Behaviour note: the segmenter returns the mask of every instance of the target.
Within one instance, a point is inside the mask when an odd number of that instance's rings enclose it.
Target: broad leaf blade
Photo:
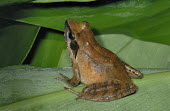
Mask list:
[[[133,31],[128,34],[129,35],[134,35],[134,37],[141,40],[145,40],[153,42],[161,43],[165,44],[170,45],[170,41],[169,37],[170,35],[169,31],[170,25],[170,18],[169,20],[170,14],[170,9],[168,9],[166,10],[161,12],[154,15],[155,16],[150,16],[146,18],[140,19],[136,21],[135,21],[120,25],[114,28],[115,31],[113,32],[126,32],[130,30]],[[128,26],[128,30],[127,28]]]
[[[70,68],[42,68],[38,67],[22,66],[24,67],[17,66],[19,67],[9,67],[0,69],[0,106],[6,105],[15,102],[38,96],[49,93],[58,91],[63,90],[64,83],[60,82],[55,79],[58,75],[60,73],[66,74],[67,77],[71,77],[72,75],[72,69]]]
[[[32,1],[33,0],[1,0],[0,2],[0,6],[8,5],[16,3],[14,4],[19,3],[20,3]]]
[[[11,79],[5,79],[8,81],[13,79],[16,83],[12,83],[18,87],[13,87],[13,92],[10,93],[17,94],[15,91],[20,91],[16,89],[18,88],[23,89],[28,82],[25,81],[27,80],[31,80],[34,87],[30,87],[25,93],[24,91],[22,95],[27,95],[32,94],[35,92],[29,90],[35,90],[35,87],[39,88],[36,91],[40,90],[40,92],[43,91],[40,87],[44,86],[44,92],[46,86],[47,90],[46,92],[48,92],[50,88],[54,91],[55,90],[56,90],[56,92],[59,87],[61,91],[60,91],[49,94],[44,95],[37,97],[33,97],[30,99],[18,102],[8,105],[0,107],[0,110],[5,111],[21,111],[26,110],[30,111],[34,110],[39,111],[45,111],[49,110],[54,111],[58,110],[63,111],[68,110],[70,111],[81,110],[85,111],[90,110],[101,110],[103,111],[103,109],[108,110],[111,108],[114,110],[122,111],[123,110],[137,110],[142,111],[151,110],[155,111],[155,109],[162,110],[168,110],[170,109],[169,104],[168,106],[170,100],[169,93],[170,91],[169,86],[170,72],[164,72],[144,75],[144,79],[133,79],[134,83],[138,86],[138,91],[134,94],[118,100],[109,102],[96,102],[80,100],[77,101],[73,99],[77,96],[73,94],[68,91],[64,90],[65,91],[61,90],[64,85],[63,84],[63,83],[58,82],[52,86],[52,81],[55,81],[52,77],[54,77],[55,69],[46,68],[46,69],[42,68],[28,67],[19,68],[5,68],[1,70],[1,73],[5,71],[9,74],[5,74],[9,78]],[[75,88],[73,89],[80,92],[84,86]],[[13,76],[9,73],[11,69],[17,76]],[[21,84],[17,84],[16,78],[20,79],[20,83]],[[1,84],[0,86],[7,85],[11,87],[9,84]],[[27,73],[28,74],[23,73],[24,69]],[[4,74],[0,74],[2,79]],[[40,81],[42,81],[41,84],[37,84]],[[40,73],[35,74],[36,71]],[[49,75],[48,73],[44,74],[48,71],[49,71]],[[11,100],[15,97],[13,96],[14,97],[10,98]],[[71,71],[69,71],[65,74],[67,74]],[[39,78],[39,81],[35,80]],[[52,87],[56,87],[56,89],[52,88]],[[6,95],[9,93],[3,93]],[[21,95],[17,97],[21,98]],[[29,76],[28,72],[31,74]],[[47,79],[51,81],[46,81]],[[42,83],[47,83],[43,85]],[[41,75],[43,76],[38,76]],[[24,90],[19,90],[22,91]]]
[[[34,50],[34,54],[30,55],[32,56],[31,65],[43,67],[58,67],[62,52],[66,49],[66,45],[64,40],[63,33],[61,34],[54,31],[48,30],[49,29],[44,29],[42,32],[46,34],[42,34],[41,35],[41,31],[38,37],[36,38],[39,39],[38,43],[34,45],[38,45],[37,46],[35,49],[31,49]]]
[[[141,68],[169,68],[170,66],[170,46],[156,43],[148,42],[143,41],[135,39],[134,38],[119,34],[105,34],[107,35],[103,35],[97,36],[95,37],[100,44],[104,47],[110,50],[118,55],[122,60],[131,65],[134,67]],[[65,43],[64,42],[64,36],[55,32],[51,32],[47,30],[46,34],[44,36],[40,36],[37,38],[42,38],[37,45],[37,49],[34,49],[35,53],[31,55],[32,57],[31,61],[31,65],[45,67],[60,67],[71,66],[69,53]]]
[[[170,68],[170,46],[156,43],[148,42],[143,41],[135,39],[134,38],[119,34],[110,34],[106,35],[101,35],[96,37],[99,42],[102,46],[107,48],[118,55],[122,60],[131,65],[138,68]]]
[[[119,34],[105,34],[107,35],[103,35],[97,36],[95,37],[100,44],[104,47],[110,50],[118,55],[122,60],[131,65],[134,67],[141,68],[170,68],[170,46],[156,43],[148,42],[143,41],[135,39],[134,38]],[[67,51],[61,55],[60,65],[61,63],[62,65],[60,66],[70,66],[69,59],[69,55]]]
[[[34,24],[58,30],[63,31],[63,25],[66,19],[70,18],[74,19],[78,21],[88,21],[92,27],[92,28],[96,29],[99,33],[119,33],[124,34],[143,40],[148,41],[152,41],[166,44],[170,45],[170,41],[168,38],[170,34],[169,30],[167,31],[170,27],[169,12],[170,14],[170,4],[169,0],[155,0],[151,1],[145,0],[140,1],[132,0],[127,0],[129,1],[124,1],[103,6],[97,7],[86,7],[88,6],[82,7],[77,6],[73,7],[68,7],[60,6],[56,7],[58,8],[50,8],[30,6],[16,6],[8,8],[8,10],[1,9],[1,12],[0,17],[6,18],[18,21],[25,22],[30,24]],[[154,22],[151,21],[153,20]]]
[[[31,2],[36,3],[46,3],[59,2],[85,2],[96,1],[94,0],[35,0]]]
[[[0,55],[1,53],[0,60],[0,67],[8,66],[11,65],[15,65],[22,64],[22,63],[26,57],[33,44],[38,32],[40,27],[26,24],[15,22],[7,21],[9,20],[0,19],[0,28],[1,26],[0,33]]]
[[[72,74],[72,69],[71,67],[55,68],[42,68],[38,67],[22,66],[16,66],[12,67],[2,68],[0,71],[0,95],[1,93],[0,100],[0,106],[7,105],[15,102],[20,101],[42,95],[54,92],[63,90],[63,87],[67,85],[66,84],[55,79],[53,78],[60,77],[58,74],[61,73],[65,75],[70,78],[72,77],[73,73]],[[153,73],[157,72],[166,71],[170,70],[170,69],[155,69],[151,68],[153,69],[137,69],[139,70],[144,74]]]

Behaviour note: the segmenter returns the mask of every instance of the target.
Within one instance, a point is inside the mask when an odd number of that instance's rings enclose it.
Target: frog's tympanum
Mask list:
[[[86,22],[77,22],[71,19],[67,19],[69,20],[66,20],[65,25],[64,34],[68,49],[70,53],[70,57],[72,62],[73,70],[74,74],[72,78],[70,79],[65,76],[61,74],[60,75],[64,78],[56,78],[60,80],[61,80],[71,87],[77,86],[80,82],[86,85],[86,86],[82,91],[81,93],[75,91],[69,88],[64,87],[66,89],[73,93],[77,95],[79,97],[76,99],[82,99],[102,102],[105,101],[109,101],[118,99],[134,93],[135,93],[137,87],[132,83],[131,78],[139,78],[143,75],[141,73],[132,67],[120,60],[120,58],[115,54],[109,50],[102,47],[98,44],[94,37],[94,35],[91,29],[90,30],[90,25]]]

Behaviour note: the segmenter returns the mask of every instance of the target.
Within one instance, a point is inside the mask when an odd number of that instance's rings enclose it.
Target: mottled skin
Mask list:
[[[65,38],[67,45],[68,48],[70,52],[70,57],[72,62],[74,75],[71,79],[68,78],[61,74],[60,74],[63,78],[64,79],[58,78],[57,79],[61,80],[67,84],[72,87],[77,86],[80,82],[86,85],[86,86],[82,91],[81,93],[76,92],[66,87],[64,88],[74,93],[79,96],[78,99],[82,99],[102,102],[103,101],[109,101],[124,97],[135,92],[136,91],[136,87],[132,82],[130,77],[135,78],[139,78],[143,75],[141,73],[125,63],[120,60],[117,55],[107,49],[104,48],[99,45],[96,41],[94,37],[93,33],[90,28],[90,25],[86,22],[77,22],[71,19],[67,19],[65,25]]]

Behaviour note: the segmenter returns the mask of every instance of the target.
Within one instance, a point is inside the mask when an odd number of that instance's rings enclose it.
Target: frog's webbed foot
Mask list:
[[[87,100],[97,101],[99,102],[110,101],[118,99],[134,93],[135,92],[137,88],[136,87],[133,83],[124,83],[118,80],[112,80],[108,81],[100,83],[95,83],[91,84],[84,88],[82,92],[82,96],[80,97],[79,98]]]
[[[67,85],[71,87],[77,86],[77,83],[76,84],[74,78],[72,78],[71,79],[60,73],[59,74],[61,76],[61,78],[60,77],[54,78],[67,84]],[[77,82],[77,81],[76,82]]]

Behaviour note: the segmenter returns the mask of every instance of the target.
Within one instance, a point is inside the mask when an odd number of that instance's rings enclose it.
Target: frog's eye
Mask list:
[[[71,32],[69,34],[69,38],[72,40],[76,39],[75,38],[74,34]]]

